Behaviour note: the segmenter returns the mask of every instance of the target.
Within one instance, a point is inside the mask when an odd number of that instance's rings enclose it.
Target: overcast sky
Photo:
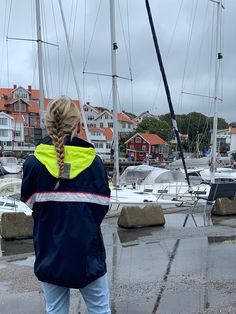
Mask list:
[[[215,41],[217,5],[209,0],[149,0],[172,98],[174,109],[177,114],[188,113],[193,111],[200,112],[208,116],[213,116],[213,103],[211,98],[189,95],[183,93],[190,93],[208,96],[214,96]],[[118,46],[117,57],[117,67],[118,75],[129,78],[131,69],[133,81],[119,79],[118,86],[118,111],[124,110],[138,114],[147,110],[158,115],[168,113],[169,109],[164,91],[153,43],[144,0],[115,0],[116,10],[116,34]],[[62,0],[68,30],[70,34],[70,38],[81,95],[83,101],[90,101],[92,105],[112,108],[111,95],[111,77],[83,74],[83,69],[88,72],[111,74],[110,27],[109,6],[110,0]],[[38,88],[37,53],[37,42],[10,40],[6,41],[6,37],[36,38],[35,0],[0,0],[0,6],[0,87],[10,87],[15,84],[25,87],[31,84],[33,88]],[[77,100],[76,90],[68,57],[64,31],[58,1],[41,0],[41,12],[43,40],[53,43],[58,43],[59,48],[49,45],[43,45],[45,85],[45,92],[47,97],[56,97],[62,94]],[[219,90],[218,97],[222,99],[218,104],[218,115],[228,122],[236,121],[236,0],[224,0],[221,42],[223,57],[219,82]]]

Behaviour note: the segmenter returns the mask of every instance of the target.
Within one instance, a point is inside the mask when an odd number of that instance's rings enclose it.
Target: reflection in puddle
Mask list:
[[[184,220],[185,214],[167,215],[167,225],[163,228],[156,227],[137,229],[124,229],[118,228],[117,232],[113,232],[113,243],[108,246],[107,253],[108,267],[111,271],[110,277],[111,293],[111,303],[112,313],[117,314],[150,313],[179,313],[183,314],[210,313],[236,313],[235,303],[236,297],[235,283],[236,279],[236,231],[233,235],[233,229],[228,227],[228,222],[235,224],[235,217],[220,217],[209,228],[203,228],[203,221],[201,215],[196,215],[198,227],[193,227],[190,222],[186,228],[181,227]],[[174,236],[170,240],[163,238],[163,232],[170,232]],[[212,229],[216,231],[214,236]],[[220,225],[219,229],[214,227]]]

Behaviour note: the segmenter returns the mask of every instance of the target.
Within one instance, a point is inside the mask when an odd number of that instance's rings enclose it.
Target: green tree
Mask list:
[[[168,141],[170,140],[171,129],[169,125],[166,121],[159,120],[155,118],[150,117],[146,117],[148,118],[145,118],[139,123],[137,128],[137,132],[142,132],[149,131],[150,133],[159,135],[163,140]]]
[[[191,152],[195,152],[198,143],[200,151],[202,151],[208,148],[210,143],[211,133],[210,131],[213,127],[213,117],[208,117],[200,113],[192,112],[188,114],[176,115],[176,119],[179,132],[183,134],[188,134],[188,141],[183,143],[184,149]],[[218,118],[218,129],[224,129],[228,128],[228,124],[226,122],[223,118]],[[165,121],[172,129],[172,124],[169,112],[168,114],[160,116],[160,120]]]

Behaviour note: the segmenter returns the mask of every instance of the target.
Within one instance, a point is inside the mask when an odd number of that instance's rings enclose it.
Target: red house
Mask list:
[[[168,154],[168,144],[161,138],[157,135],[156,134],[144,133],[137,133],[134,135],[129,139],[125,142],[126,148],[126,152],[128,156],[133,158],[135,162],[136,161],[140,161],[145,160],[148,158],[158,159],[162,159],[164,157]]]

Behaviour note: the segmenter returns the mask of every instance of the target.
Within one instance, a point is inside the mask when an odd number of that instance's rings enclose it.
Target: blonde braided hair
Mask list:
[[[64,140],[66,136],[70,136],[72,138],[77,135],[77,131],[78,125],[80,121],[80,113],[78,108],[70,99],[62,97],[62,98],[57,99],[50,102],[45,116],[45,122],[48,134],[52,139],[53,144],[55,147],[57,157],[57,161],[59,169],[59,179],[63,177],[64,169]],[[59,182],[58,182],[55,188],[59,187]]]

